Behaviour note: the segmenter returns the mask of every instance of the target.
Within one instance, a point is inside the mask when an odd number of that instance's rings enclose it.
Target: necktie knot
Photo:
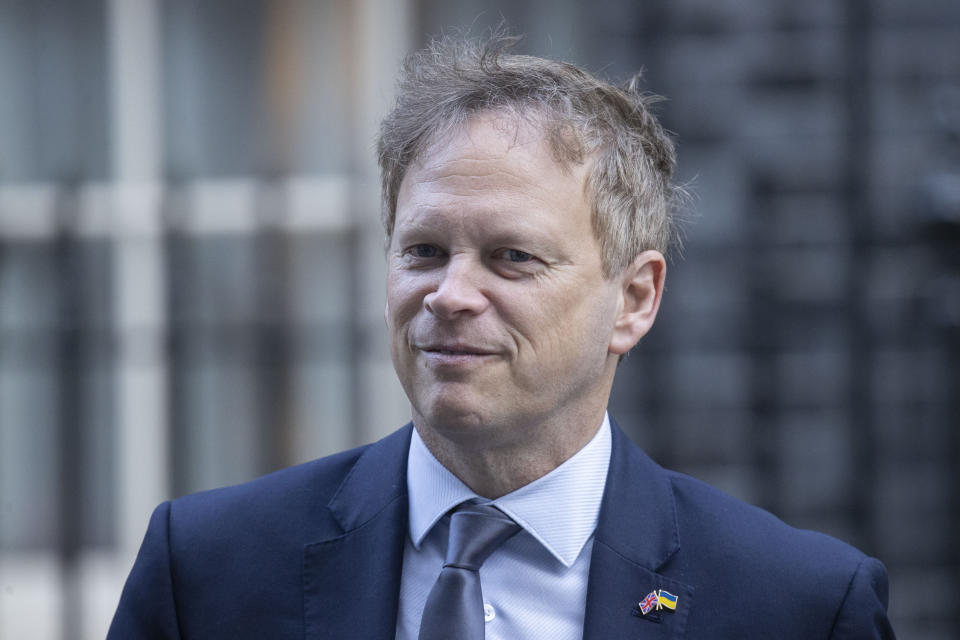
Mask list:
[[[449,539],[444,567],[456,567],[473,571],[477,571],[491,554],[510,537],[520,530],[520,526],[498,509],[490,505],[480,505],[465,502],[451,516]]]

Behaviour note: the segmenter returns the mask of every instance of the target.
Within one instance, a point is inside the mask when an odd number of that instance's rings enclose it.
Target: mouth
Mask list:
[[[425,353],[446,356],[481,356],[494,355],[493,351],[470,346],[458,345],[427,345],[418,348]]]
[[[486,348],[458,343],[444,343],[440,344],[429,344],[417,346],[417,348],[425,358],[427,366],[437,368],[456,368],[471,367],[490,360],[497,355],[496,351]]]

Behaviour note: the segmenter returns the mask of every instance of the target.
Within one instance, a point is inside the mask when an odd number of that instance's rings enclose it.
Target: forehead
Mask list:
[[[464,122],[446,127],[434,133],[427,141],[411,169],[420,169],[429,168],[436,159],[469,150],[500,156],[512,151],[518,154],[545,155],[548,159],[551,155],[546,143],[545,126],[536,115],[528,114],[520,114],[504,111],[483,111],[469,116]]]
[[[540,123],[509,113],[486,112],[472,116],[464,125],[438,135],[428,143],[404,176],[398,195],[397,207],[420,194],[468,194],[493,198],[520,194],[532,198],[555,197],[557,188],[562,185],[566,197],[575,196],[580,200],[586,188],[587,163],[558,161]]]

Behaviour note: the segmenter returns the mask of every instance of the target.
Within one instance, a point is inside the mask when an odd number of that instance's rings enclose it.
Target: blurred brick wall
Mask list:
[[[883,559],[891,574],[891,616],[901,637],[953,639],[960,624],[960,556],[960,478],[958,317],[960,269],[960,5],[950,1],[761,3],[670,0],[610,11],[611,19],[595,18],[593,63],[613,60],[618,72],[645,63],[649,88],[670,98],[660,109],[668,126],[679,133],[682,172],[695,195],[683,258],[673,263],[659,325],[619,375],[614,408],[656,458],[772,510],[793,525],[827,531]]]

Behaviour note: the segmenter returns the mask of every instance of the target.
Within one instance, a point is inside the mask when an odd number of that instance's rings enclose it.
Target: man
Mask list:
[[[663,290],[671,225],[673,147],[635,86],[619,90],[568,64],[503,53],[504,39],[480,43],[445,40],[410,58],[402,77],[397,105],[382,125],[379,150],[384,192],[388,266],[386,316],[395,368],[411,404],[412,424],[375,444],[279,472],[245,485],[181,498],[157,508],[111,627],[112,638],[795,638],[892,638],[886,616],[887,580],[882,564],[827,536],[790,528],[769,514],[653,463],[624,436],[605,412],[618,361],[652,328]]]

